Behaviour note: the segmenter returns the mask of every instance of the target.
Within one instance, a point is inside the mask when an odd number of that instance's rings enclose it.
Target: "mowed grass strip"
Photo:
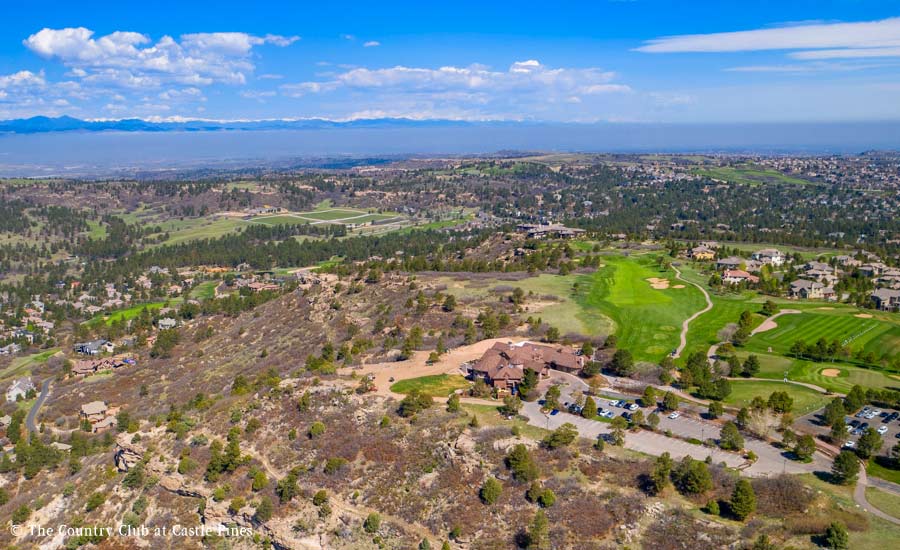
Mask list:
[[[442,374],[440,375],[432,375],[398,381],[390,387],[390,391],[401,394],[407,394],[417,389],[421,393],[434,397],[446,397],[458,389],[466,389],[472,384],[461,375],[452,375]]]
[[[859,349],[872,350],[879,356],[885,353],[897,353],[892,347],[900,344],[900,326],[874,318],[862,318],[854,316],[857,310],[849,308],[840,308],[833,310],[821,310],[805,311],[799,314],[785,315],[778,318],[776,328],[756,335],[749,340],[746,346],[748,350],[761,351],[771,350],[777,353],[786,354],[797,340],[811,344],[824,337],[827,341],[837,340],[854,351]]]
[[[829,400],[828,396],[812,389],[794,384],[775,381],[745,381],[735,380],[731,382],[732,392],[723,402],[727,405],[738,408],[748,406],[754,397],[758,396],[767,400],[770,394],[776,391],[785,391],[793,398],[794,402],[793,412],[798,415],[806,414],[825,406]]]

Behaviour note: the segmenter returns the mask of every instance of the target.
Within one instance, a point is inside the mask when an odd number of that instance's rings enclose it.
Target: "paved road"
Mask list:
[[[50,389],[50,385],[52,378],[46,378],[42,383],[41,393],[40,394],[30,410],[26,418],[26,427],[29,432],[37,432],[38,429],[35,423],[39,411],[49,394]]]
[[[713,304],[707,291],[700,285],[691,281],[684,279],[679,269],[673,265],[672,268],[676,274],[676,278],[685,282],[695,287],[700,290],[704,297],[707,305],[701,310],[692,315],[682,323],[682,329],[680,335],[680,342],[673,355],[674,358],[679,358],[686,345],[686,339],[690,323],[701,315],[709,311],[713,308]]]
[[[864,464],[861,465],[859,477],[854,492],[854,499],[856,503],[866,511],[884,520],[900,526],[900,519],[894,517],[876,508],[868,503],[866,496],[866,489],[869,484]]]

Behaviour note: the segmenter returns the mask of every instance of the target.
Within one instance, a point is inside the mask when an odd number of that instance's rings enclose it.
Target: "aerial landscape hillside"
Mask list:
[[[900,24],[896,2],[745,2],[622,0],[544,4],[488,2],[186,2],[98,2],[10,3],[0,18],[0,523],[0,547],[12,550],[269,550],[883,550],[900,547]]]

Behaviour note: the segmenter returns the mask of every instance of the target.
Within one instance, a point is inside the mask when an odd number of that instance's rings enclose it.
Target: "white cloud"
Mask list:
[[[373,41],[368,41],[363,44],[363,47],[368,48],[373,47],[377,47],[381,45],[381,43],[377,41],[371,40]]]
[[[357,68],[338,74],[330,81],[293,84],[282,86],[286,89],[316,93],[332,91],[341,88],[364,89],[386,89],[409,92],[435,92],[455,90],[471,90],[527,92],[536,90],[587,93],[619,92],[628,91],[628,86],[608,84],[615,78],[615,73],[593,68],[550,68],[534,60],[514,62],[507,71],[494,71],[483,65],[474,64],[467,67],[446,66],[435,69],[399,66],[381,69]]]
[[[765,65],[760,65],[738,66],[725,69],[725,71],[730,72],[763,73],[805,73],[838,72],[856,71],[888,67],[892,65],[888,63],[870,63],[866,64],[852,63],[826,62],[812,62],[810,63],[800,63]]]
[[[0,75],[0,89],[16,87],[20,88],[31,87],[40,87],[45,85],[46,81],[43,72],[37,74],[27,70],[23,70],[9,75]]]
[[[167,101],[177,101],[181,100],[194,101],[205,101],[206,99],[201,90],[195,87],[188,87],[190,88],[176,89],[169,89],[159,94],[157,98]]]
[[[836,49],[816,50],[796,52],[789,54],[792,58],[800,60],[850,59],[871,58],[900,57],[900,45],[893,47],[869,48],[856,48]]]
[[[745,31],[673,36],[650,40],[635,50],[650,53],[699,52],[730,52],[776,50],[805,50],[831,48],[883,48],[900,46],[900,18],[891,18],[867,22],[794,25],[786,27],[760,29]]]
[[[46,58],[58,60],[70,68],[70,74],[85,81],[139,88],[156,87],[169,83],[203,86],[215,83],[243,84],[254,68],[250,55],[254,47],[269,44],[281,47],[288,46],[300,38],[295,36],[288,37],[270,34],[261,37],[239,32],[197,33],[183,35],[177,40],[169,36],[163,36],[154,44],[146,34],[120,31],[96,38],[92,30],[82,27],[75,28],[53,29],[45,28],[25,39],[23,43],[34,52]]]
[[[435,68],[397,66],[386,68],[354,68],[322,76],[321,80],[284,84],[279,89],[283,95],[298,98],[329,94],[328,105],[337,111],[327,114],[333,118],[350,117],[364,118],[378,113],[409,118],[428,116],[435,118],[480,120],[487,119],[517,120],[530,118],[551,119],[582,119],[586,113],[599,109],[604,111],[610,102],[615,102],[632,91],[629,86],[615,82],[616,73],[592,67],[586,68],[549,67],[534,59],[515,61],[504,70],[495,70],[484,65],[446,66]]]
[[[341,34],[340,37],[345,40],[351,41],[355,41],[356,40],[356,36],[351,34]]]

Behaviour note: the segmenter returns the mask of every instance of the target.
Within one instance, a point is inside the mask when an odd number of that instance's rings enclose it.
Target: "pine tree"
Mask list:
[[[756,496],[751,484],[747,479],[739,479],[732,494],[730,505],[731,512],[738,520],[742,521],[756,510]]]
[[[591,419],[595,418],[597,415],[597,407],[595,402],[592,397],[588,396],[585,401],[585,403],[581,413],[584,418]]]

